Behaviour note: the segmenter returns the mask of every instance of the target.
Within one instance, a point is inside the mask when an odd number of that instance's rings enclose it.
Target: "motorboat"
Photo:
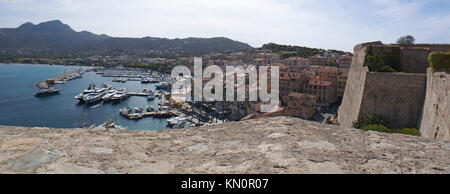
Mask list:
[[[155,93],[151,90],[149,90],[148,93],[147,99],[150,100],[154,100],[156,98]]]
[[[119,111],[122,116],[126,116],[130,114],[131,114],[131,109],[127,107],[125,108],[120,109],[120,111]]]
[[[163,82],[158,85],[156,87],[157,90],[168,90],[169,88],[169,84],[167,82]]]

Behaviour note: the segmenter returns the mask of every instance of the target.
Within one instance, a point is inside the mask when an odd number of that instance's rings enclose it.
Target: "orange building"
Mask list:
[[[307,66],[308,59],[307,59],[300,57],[291,57],[286,59],[285,58],[285,62],[286,66],[290,67]]]
[[[326,66],[328,62],[328,59],[326,57],[322,56],[319,54],[312,56],[308,58],[308,65],[311,66]]]
[[[328,81],[335,82],[337,77],[339,73],[339,68],[332,66],[313,66],[308,68],[307,73],[312,79],[315,79],[323,81]]]
[[[350,68],[353,57],[347,54],[348,55],[344,55],[339,58],[339,67],[342,68]]]
[[[312,95],[305,94],[299,93],[291,93],[287,96],[284,96],[283,99],[287,104],[287,108],[284,111],[284,115],[289,116],[296,117],[304,119],[311,119],[313,116],[315,112],[316,108],[316,97]]]
[[[313,79],[312,78],[304,89],[304,93],[310,94],[316,96],[317,100],[317,103],[322,106],[328,106],[336,102],[337,101],[337,97],[336,93],[337,93],[336,87],[336,83],[334,82],[328,81],[324,81]]]

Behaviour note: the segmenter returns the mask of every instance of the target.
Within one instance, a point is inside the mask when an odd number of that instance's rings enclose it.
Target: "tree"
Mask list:
[[[400,37],[397,41],[397,44],[406,45],[410,45],[415,43],[415,39],[414,37],[410,35],[408,35]]]

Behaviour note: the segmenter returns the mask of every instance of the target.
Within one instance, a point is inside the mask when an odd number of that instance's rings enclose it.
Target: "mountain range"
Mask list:
[[[77,32],[68,25],[58,20],[54,20],[35,25],[29,22],[21,25],[17,28],[0,28],[0,51],[4,53],[17,55],[20,54],[27,54],[31,55],[38,54],[71,55],[94,55],[92,54],[107,55],[117,53],[124,53],[151,56],[197,56],[210,53],[242,51],[252,49],[250,45],[223,37],[209,38],[196,38],[174,39],[148,37],[140,38],[122,38],[112,37],[103,34],[99,35],[86,31]]]

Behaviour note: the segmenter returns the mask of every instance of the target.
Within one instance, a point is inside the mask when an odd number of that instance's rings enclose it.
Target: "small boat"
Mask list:
[[[140,108],[135,107],[137,108],[133,109],[135,110],[135,113],[142,113],[144,111]]]
[[[120,109],[119,113],[120,111],[120,115],[125,116],[129,115],[130,113],[131,115],[131,109],[130,109],[128,107]]]
[[[60,93],[60,90],[55,88],[51,88],[53,87],[46,89],[42,89],[40,90],[36,93],[35,94],[36,97],[41,97],[55,95]]]
[[[147,107],[147,112],[154,112],[155,110],[155,108],[150,106]]]
[[[156,98],[155,93],[151,90],[150,90],[146,93],[148,93],[147,99],[150,100],[150,101],[155,99]]]
[[[168,90],[169,88],[169,84],[166,82],[162,82],[161,84],[156,86],[156,89],[159,90]]]

